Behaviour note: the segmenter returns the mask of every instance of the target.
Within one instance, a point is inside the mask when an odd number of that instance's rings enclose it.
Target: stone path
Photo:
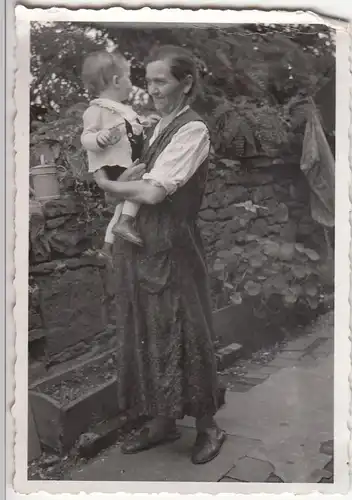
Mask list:
[[[190,450],[196,435],[193,421],[187,418],[179,423],[182,430],[182,438],[177,442],[159,447],[136,455],[128,456],[121,454],[118,445],[111,447],[89,462],[72,471],[67,479],[98,481],[135,481],[276,482],[332,482],[333,468],[333,313],[329,312],[320,318],[308,334],[291,341],[266,364],[247,362],[242,373],[226,372],[228,389],[225,406],[219,411],[217,418],[219,425],[227,431],[228,438],[220,454],[214,461],[202,466],[192,465],[189,459]]]

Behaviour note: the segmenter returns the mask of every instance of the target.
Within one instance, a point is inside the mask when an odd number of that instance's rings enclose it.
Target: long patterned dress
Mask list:
[[[179,419],[187,415],[198,417],[215,414],[217,409],[217,378],[213,342],[212,321],[207,272],[202,242],[196,222],[206,183],[208,164],[207,159],[186,184],[157,205],[142,205],[137,218],[137,228],[144,240],[144,247],[140,248],[117,237],[113,251],[116,287],[115,291],[118,347],[117,355],[118,395],[119,406],[122,411],[138,407],[140,414],[150,416],[162,416]],[[143,160],[150,171],[158,155],[167,147],[174,134],[189,121],[201,120],[199,116],[189,109],[177,117],[156,139],[146,151]]]

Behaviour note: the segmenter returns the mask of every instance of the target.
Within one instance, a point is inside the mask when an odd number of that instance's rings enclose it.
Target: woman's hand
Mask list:
[[[129,168],[125,169],[118,179],[118,181],[123,182],[133,181],[142,179],[144,173],[145,173],[146,169],[146,165],[143,163],[139,163],[139,160],[136,160]]]

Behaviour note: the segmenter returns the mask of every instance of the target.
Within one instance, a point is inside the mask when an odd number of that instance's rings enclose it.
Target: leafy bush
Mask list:
[[[288,141],[288,124],[284,118],[282,108],[278,106],[272,106],[268,104],[258,104],[252,99],[242,96],[231,101],[226,100],[216,108],[214,115],[214,124],[212,128],[213,134],[213,142],[215,149],[218,154],[230,155],[235,157],[253,156],[259,154],[266,154],[270,155]]]
[[[298,302],[304,303],[314,310],[318,307],[324,293],[325,289],[321,279],[321,268],[324,264],[321,257],[316,251],[299,244],[290,243],[273,239],[257,237],[243,247],[234,245],[231,249],[219,251],[213,265],[212,276],[216,278],[221,285],[217,292],[221,294],[221,305],[228,303],[239,305],[247,298],[256,298],[260,306],[259,311],[263,311],[273,296],[280,297],[283,305],[288,308],[292,307]]]

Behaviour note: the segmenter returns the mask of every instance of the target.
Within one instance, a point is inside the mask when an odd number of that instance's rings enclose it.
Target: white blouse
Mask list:
[[[191,121],[180,128],[173,137],[169,144],[162,152],[157,159],[151,171],[143,175],[143,179],[151,182],[156,185],[163,187],[169,196],[189,180],[207,157],[210,149],[210,139],[208,130],[205,124],[200,121]],[[158,123],[148,145],[151,145],[160,133],[160,123]],[[187,110],[187,105],[177,116]]]

